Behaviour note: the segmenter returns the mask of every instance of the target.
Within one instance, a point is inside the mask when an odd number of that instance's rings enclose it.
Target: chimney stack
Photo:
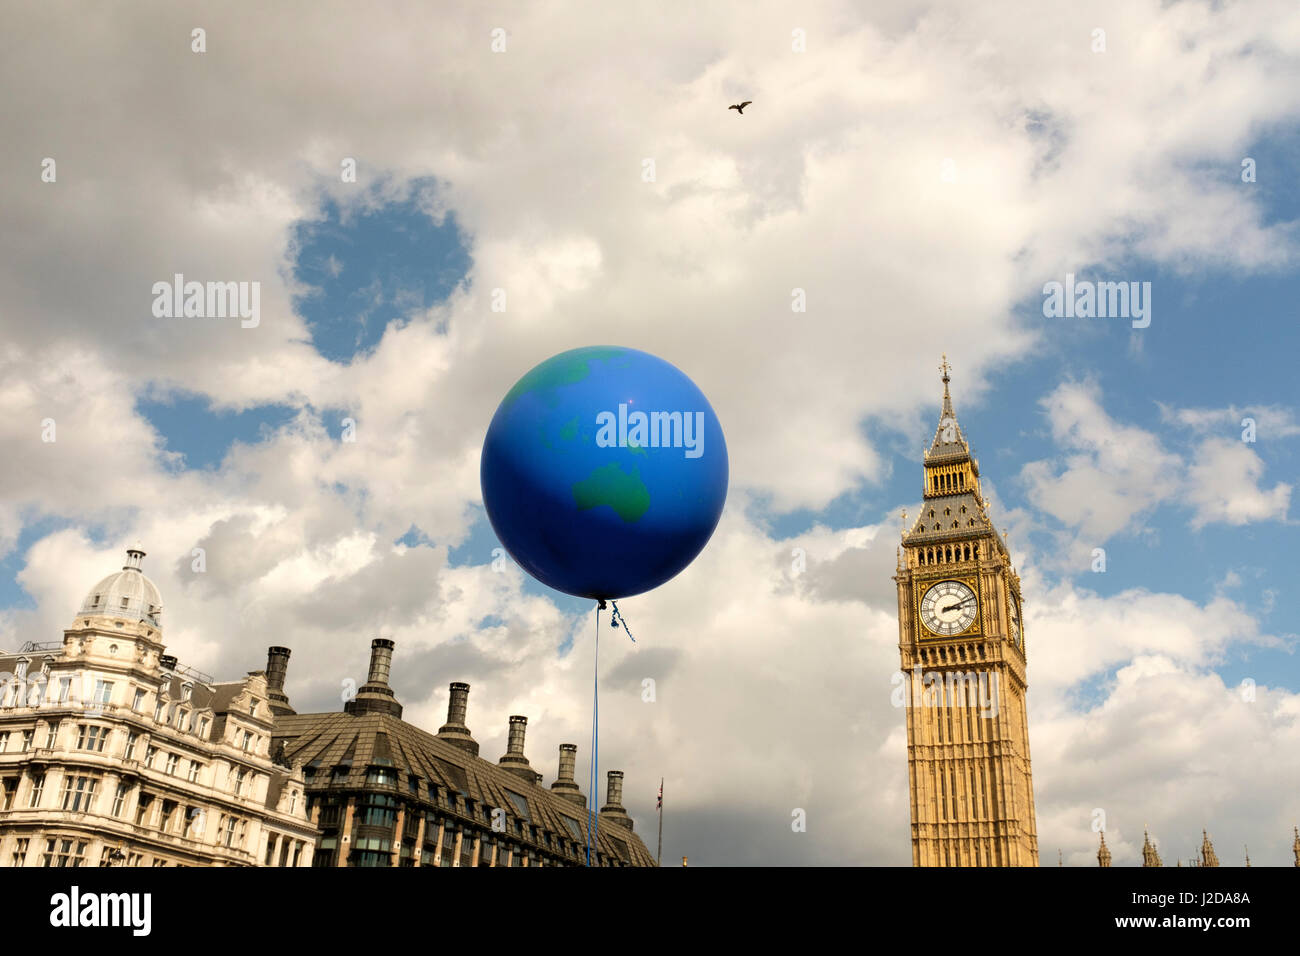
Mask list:
[[[616,770],[607,771],[607,790],[606,805],[600,809],[601,816],[607,816],[610,823],[624,827],[629,830],[633,830],[633,822],[622,805],[623,772]]]
[[[576,760],[577,746],[572,744],[561,744],[559,748],[559,761],[557,778],[550,788],[557,795],[585,809],[587,803],[586,798],[580,791],[575,779]]]
[[[372,641],[372,648],[367,683],[387,686],[391,669],[392,652],[395,645],[392,640],[377,638]]]
[[[355,698],[345,703],[344,711],[352,714],[385,713],[400,719],[402,714],[402,708],[388,684],[394,641],[377,637],[372,641],[368,680],[358,691]]]
[[[462,682],[452,682],[450,686],[450,699],[448,707],[447,723],[438,730],[438,737],[476,757],[479,753],[479,746],[472,736],[466,724],[467,704],[470,685]]]
[[[288,662],[291,652],[290,648],[279,646],[268,647],[268,658],[266,670],[269,704],[275,716],[291,715],[296,714],[283,690],[286,678]]]
[[[525,735],[527,720],[525,716],[514,715],[509,718],[508,744],[507,753],[499,759],[499,766],[514,773],[530,783],[536,783],[536,774],[529,764],[524,754]]]
[[[173,674],[178,664],[178,660],[175,656],[169,655],[161,655],[159,658],[159,666],[165,672]]]

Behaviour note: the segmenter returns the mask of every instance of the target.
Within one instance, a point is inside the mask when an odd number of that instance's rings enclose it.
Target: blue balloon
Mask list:
[[[626,597],[653,589],[678,574],[699,554],[715,530],[726,499],[729,463],[722,429],[708,400],[689,378],[670,363],[642,351],[618,347],[586,347],[561,353],[539,364],[520,379],[503,399],[488,429],[481,457],[481,486],[488,519],[506,551],[533,577],[557,591],[598,600]]]

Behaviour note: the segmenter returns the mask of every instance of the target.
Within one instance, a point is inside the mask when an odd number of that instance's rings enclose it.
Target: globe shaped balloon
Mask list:
[[[725,501],[728,481],[728,459],[722,429],[706,397],[686,375],[665,360],[632,348],[585,347],[558,354],[527,372],[504,397],[488,429],[481,457],[481,486],[487,515],[501,543],[519,565],[543,584],[570,595],[603,600],[643,593],[674,577],[700,553],[715,529]]]

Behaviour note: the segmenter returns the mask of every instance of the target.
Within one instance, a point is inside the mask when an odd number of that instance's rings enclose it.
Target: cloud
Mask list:
[[[1239,525],[1261,521],[1286,520],[1292,486],[1280,482],[1269,489],[1260,486],[1266,464],[1248,444],[1223,437],[1207,437],[1185,454],[1169,450],[1154,432],[1118,422],[1103,409],[1101,389],[1094,383],[1064,383],[1042,401],[1054,440],[1064,451],[1058,459],[1028,462],[1019,474],[1033,505],[1070,529],[1063,552],[1065,564],[1078,568],[1089,550],[1122,533],[1137,535],[1147,531],[1152,513],[1160,506],[1173,505],[1192,510],[1188,524],[1195,530],[1212,523]],[[1199,423],[1219,416],[1192,415],[1186,420]]]
[[[1237,525],[1270,520],[1286,520],[1292,486],[1281,482],[1266,490],[1259,485],[1265,465],[1255,451],[1242,442],[1224,438],[1211,438],[1204,441],[1194,453],[1188,472],[1188,488],[1189,502],[1195,511],[1191,524],[1196,529],[1213,522]]]
[[[1226,435],[1242,436],[1248,427],[1246,419],[1254,420],[1256,440],[1293,437],[1300,434],[1300,426],[1292,409],[1276,405],[1254,406],[1241,406],[1231,405],[1225,408],[1178,408],[1165,403],[1158,403],[1162,421],[1184,427],[1199,433],[1216,432]]]
[[[1136,520],[1177,494],[1182,463],[1178,456],[1164,449],[1153,433],[1116,422],[1102,408],[1100,388],[1095,384],[1066,383],[1058,387],[1042,401],[1055,442],[1066,452],[1061,460],[1029,462],[1020,471],[1032,504],[1076,531],[1081,541],[1095,547],[1121,531],[1133,531]]]

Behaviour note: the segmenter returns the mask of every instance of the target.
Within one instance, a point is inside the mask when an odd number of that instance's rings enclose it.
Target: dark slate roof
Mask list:
[[[317,768],[307,782],[308,791],[318,794],[334,791],[383,789],[365,781],[371,766],[391,766],[398,778],[391,792],[398,797],[411,797],[407,778],[419,777],[419,803],[429,804],[430,785],[474,800],[479,806],[505,809],[508,814],[572,841],[576,827],[579,842],[586,842],[590,811],[487,760],[475,756],[387,713],[326,713],[277,716],[273,733],[273,747],[283,740],[288,760]],[[637,835],[598,813],[596,846],[609,857],[637,865],[654,866],[654,858]],[[526,800],[527,814],[520,814],[515,798]],[[335,777],[336,769],[346,768],[346,777]]]
[[[930,540],[946,540],[964,536],[981,537],[996,532],[973,492],[962,492],[925,499],[920,512],[907,538],[907,543],[924,543]],[[951,515],[944,515],[944,509],[951,510]],[[964,506],[967,512],[960,511]]]

